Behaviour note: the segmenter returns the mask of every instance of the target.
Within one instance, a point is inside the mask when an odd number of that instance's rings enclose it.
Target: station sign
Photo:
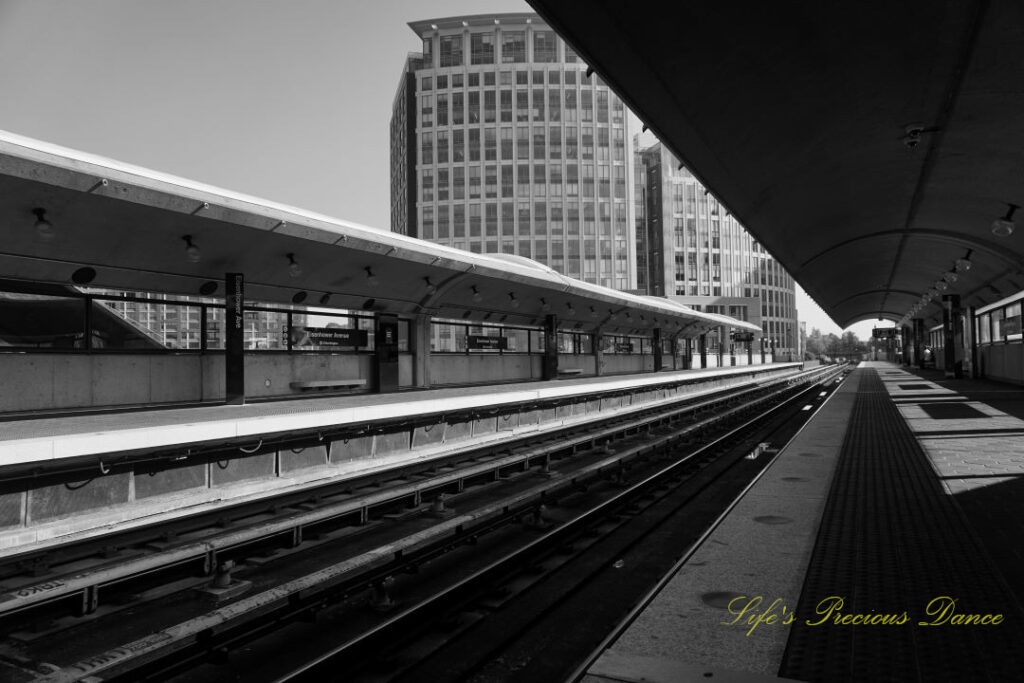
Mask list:
[[[872,336],[877,339],[885,339],[894,338],[899,336],[899,328],[894,327],[890,328],[873,328]]]
[[[619,342],[615,344],[615,349],[616,353],[625,354],[633,353],[634,345],[630,342]]]
[[[499,337],[483,335],[469,335],[467,339],[467,349],[474,349],[499,350],[504,350],[508,348],[508,339],[504,337]]]
[[[732,337],[733,341],[738,342],[750,342],[754,340],[754,332],[733,332]]]
[[[368,332],[365,330],[345,328],[323,327],[291,327],[290,332],[292,347],[311,346],[368,346]]]
[[[1001,323],[1000,329],[1003,335],[1009,335],[1020,334],[1022,330],[1022,321],[1021,316],[1012,316],[1004,319]]]

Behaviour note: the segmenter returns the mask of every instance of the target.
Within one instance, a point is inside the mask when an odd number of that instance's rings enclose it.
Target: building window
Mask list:
[[[513,159],[513,148],[512,127],[502,127],[500,135],[501,139],[501,160],[509,161]]]
[[[460,128],[457,128],[452,131],[452,153],[451,155],[453,162],[464,162],[465,158],[464,151],[464,130]]]
[[[486,237],[496,237],[498,233],[497,215],[497,205],[492,203],[485,206],[485,219]]]
[[[495,161],[497,158],[496,133],[495,128],[487,128],[485,131],[484,158],[487,161]]]
[[[423,127],[433,127],[433,96],[429,95],[421,96],[421,122]]]
[[[530,192],[530,168],[528,164],[518,164],[517,169],[517,192],[520,197],[528,197]]]
[[[449,210],[447,205],[438,206],[437,221],[437,239],[445,239],[449,238]]]
[[[464,93],[460,92],[452,92],[452,108],[451,115],[452,123],[456,125],[463,124],[464,122]]]
[[[479,91],[474,90],[469,92],[468,103],[468,122],[471,124],[480,123],[480,95]]]
[[[494,123],[496,120],[496,93],[492,90],[488,90],[484,92],[484,123]]]
[[[551,89],[548,94],[548,120],[554,122],[561,121],[561,97],[560,92],[556,89]]]
[[[481,234],[481,208],[479,204],[471,204],[469,208],[470,221],[469,222],[469,233],[470,237],[475,237],[479,238]]]
[[[516,95],[516,122],[528,122],[530,113],[529,102],[529,91],[525,90],[517,90]]]
[[[462,37],[459,35],[441,36],[439,49],[440,67],[462,66]]]
[[[530,134],[529,127],[525,126],[516,128],[516,138],[517,156],[519,160],[529,160]]]
[[[567,127],[565,133],[565,156],[567,160],[575,160],[578,155],[578,129],[574,127]]]
[[[485,198],[497,198],[497,167],[493,165],[488,165],[485,169]]]
[[[449,170],[446,168],[438,169],[437,180],[437,196],[439,201],[445,201],[449,199]]]
[[[501,166],[501,196],[504,198],[512,197],[514,193],[514,185],[513,166],[510,164],[506,164]]]
[[[546,193],[546,182],[545,178],[546,174],[546,165],[542,163],[535,163],[533,170],[534,195],[543,197]]]
[[[469,136],[468,151],[469,161],[480,161],[480,130],[477,128],[472,128],[468,130]]]
[[[456,166],[452,168],[452,198],[456,200],[461,200],[465,198],[465,168],[461,166]]]
[[[420,163],[425,165],[433,163],[433,133],[424,133],[421,137],[421,156]]]
[[[454,238],[464,238],[466,230],[465,219],[465,204],[454,204],[452,208],[453,210],[452,233]]]
[[[561,159],[562,152],[561,135],[561,128],[553,125],[549,130],[549,146],[548,148],[551,159]]]
[[[447,126],[449,118],[448,96],[439,94],[437,97],[437,117],[436,121],[438,126]]]
[[[427,37],[423,39],[423,48],[422,50],[425,64],[429,67],[433,67],[432,52],[433,37]]]
[[[519,31],[507,31],[502,33],[502,63],[522,63],[526,62],[526,45],[525,32]]]
[[[439,131],[437,134],[437,159],[438,163],[449,163],[448,131]]]
[[[537,63],[552,63],[556,61],[557,51],[554,33],[551,31],[533,31],[533,61]]]
[[[567,63],[574,63],[578,62],[578,58],[577,54],[573,48],[566,43],[564,43],[564,61]]]
[[[477,33],[471,34],[471,61],[473,65],[484,64],[494,64],[494,34],[489,32],[487,33]]]
[[[581,98],[582,120],[585,122],[593,121],[593,93],[588,89],[581,90]]]
[[[479,166],[471,166],[469,169],[469,199],[479,199],[481,192],[481,171]]]
[[[433,171],[428,169],[423,171],[421,184],[422,190],[422,197],[423,201],[433,201],[434,197],[434,178]]]
[[[500,120],[504,123],[512,122],[512,90],[506,89],[501,91],[500,96],[500,105],[501,109]]]

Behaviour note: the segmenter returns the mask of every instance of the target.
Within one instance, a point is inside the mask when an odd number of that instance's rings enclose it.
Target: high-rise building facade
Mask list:
[[[524,13],[434,19],[409,23],[423,42],[423,53],[408,57],[395,100],[391,122],[392,230],[477,253],[510,253],[534,259],[570,277],[622,290],[636,288],[636,261],[631,149],[624,104],[537,15]]]
[[[636,139],[637,252],[639,256],[638,289],[644,294],[663,296],[706,312],[719,313],[761,325],[764,337],[777,356],[798,358],[799,330],[795,301],[795,282],[780,265],[664,146],[658,143],[641,150]]]

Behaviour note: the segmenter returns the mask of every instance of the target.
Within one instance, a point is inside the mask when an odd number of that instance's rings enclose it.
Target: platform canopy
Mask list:
[[[0,282],[24,290],[38,284],[40,293],[52,292],[54,283],[184,295],[224,297],[225,273],[243,273],[246,300],[360,310],[510,324],[540,325],[547,314],[558,316],[561,328],[642,334],[659,327],[665,336],[693,336],[729,324],[733,329],[760,332],[758,325],[696,311],[665,301],[636,296],[565,277],[536,262],[512,256],[475,254],[304,211],[0,131]]]
[[[1016,0],[869,0],[857,2],[627,2],[596,0],[583,4],[544,0],[528,0],[539,13],[770,252],[840,326],[872,318],[941,320],[941,295],[957,293],[965,305],[980,305],[1023,288],[1024,220],[1007,236],[1005,223],[994,223],[1024,201],[1024,5]]]

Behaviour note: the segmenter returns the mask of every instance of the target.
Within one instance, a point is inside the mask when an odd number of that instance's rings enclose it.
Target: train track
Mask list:
[[[802,408],[820,392],[814,387],[734,427],[679,458],[680,446],[672,443],[657,470],[525,546],[510,553],[453,586],[423,598],[380,626],[277,678],[281,682],[328,680],[342,670],[349,681],[567,681],[646,592],[688,552],[770,461],[775,448],[764,448],[764,443],[785,443],[810,414]]]
[[[66,647],[58,661],[62,669],[51,680],[76,680],[86,675],[100,675],[105,679],[166,678],[211,658],[217,659],[258,638],[281,632],[283,624],[293,624],[373,592],[379,596],[394,579],[430,566],[442,567],[452,550],[510,535],[511,522],[533,515],[542,506],[574,494],[589,481],[620,478],[625,469],[664,446],[660,441],[696,437],[724,415],[754,410],[739,403],[758,395],[763,403],[795,381],[793,377],[769,387],[735,392],[636,413],[588,432],[552,434],[544,443],[506,443],[500,451],[476,452],[417,471],[403,470],[398,481],[367,483],[369,494],[350,487],[337,493],[326,492],[298,511],[292,506],[269,521],[265,509],[245,528],[206,530],[202,542],[169,543],[145,560],[121,558],[110,563],[121,570],[122,578],[102,585],[102,573],[79,572],[83,584],[101,586],[113,605],[106,611],[93,607],[92,623],[117,612],[139,612],[141,605],[179,595],[182,582],[196,584],[196,576],[231,562],[254,575],[253,566],[279,567],[286,563],[257,561],[264,555],[286,555],[288,569],[272,579],[247,576],[259,592],[213,611],[201,605],[171,613],[187,617],[177,623],[150,622],[141,626],[158,634],[111,648],[87,644]],[[80,601],[100,594],[58,578],[68,587],[64,594],[9,613],[19,622],[53,619],[53,612],[68,609],[81,614]],[[30,671],[39,659],[22,654],[32,647],[6,644],[0,654]],[[64,616],[61,625],[36,630],[43,634],[63,633],[71,643],[82,626]],[[319,568],[302,575],[311,561],[296,561],[312,547],[320,558]],[[450,511],[438,502],[449,494],[458,502],[459,514],[444,520]],[[672,434],[652,440],[649,433],[672,424]],[[612,441],[618,453],[606,452]],[[640,444],[626,446],[628,437]],[[339,554],[338,544],[349,551]],[[554,463],[560,472],[549,472]]]

